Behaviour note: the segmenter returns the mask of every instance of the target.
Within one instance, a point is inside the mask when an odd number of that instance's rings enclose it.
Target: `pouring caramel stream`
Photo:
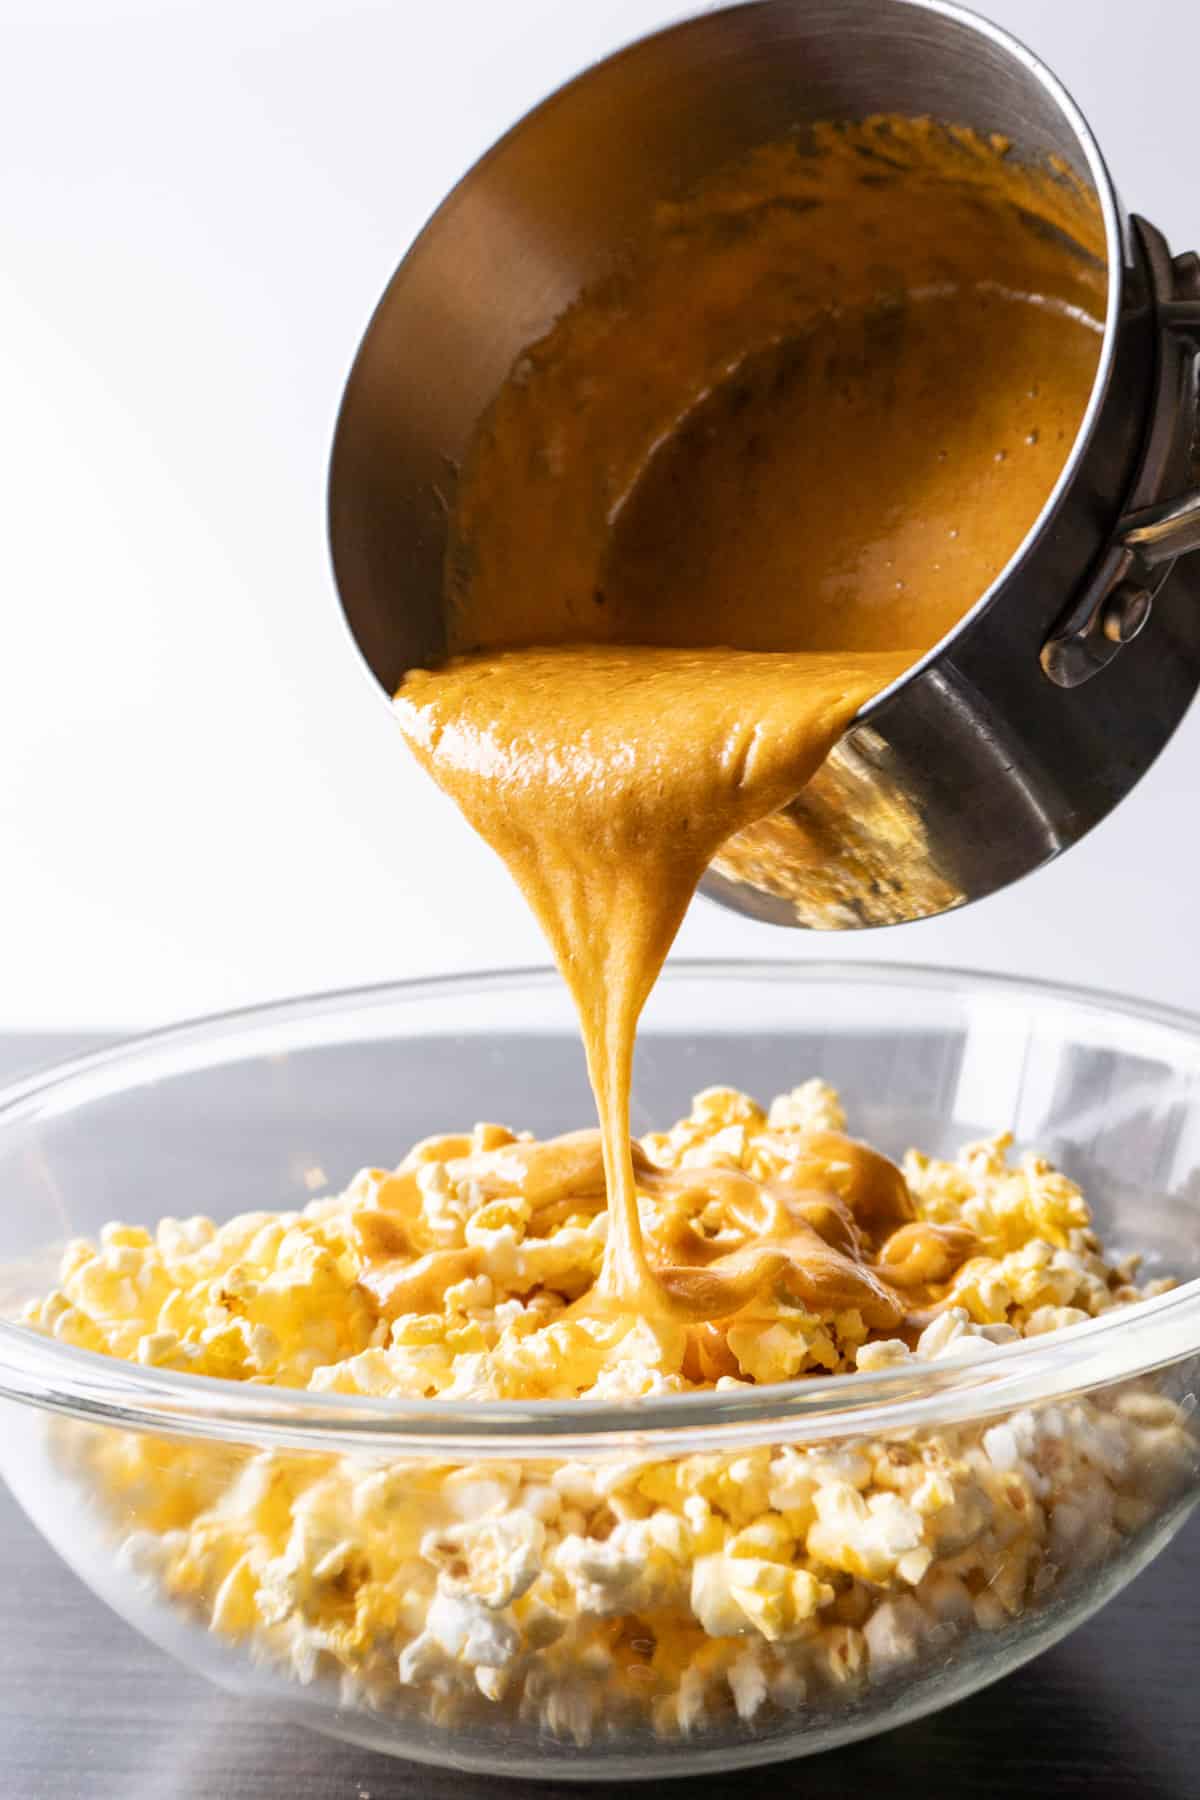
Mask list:
[[[710,1254],[685,1231],[645,1239],[637,1195],[661,1199],[672,1181],[630,1146],[629,1101],[637,1021],[703,872],[725,843],[785,804],[808,782],[859,710],[953,627],[1012,556],[1042,509],[1084,413],[1097,361],[1104,289],[1098,220],[1072,183],[1009,165],[1001,146],[895,119],[770,147],[658,218],[629,271],[582,298],[518,364],[481,428],[460,484],[447,571],[451,656],[439,669],[410,673],[394,702],[417,757],[507,864],[544,931],[576,1003],[598,1112],[610,1227],[601,1278],[579,1305],[685,1322],[692,1328],[773,1307],[775,1295],[818,1311],[855,1304],[874,1329],[895,1328],[913,1305],[927,1303],[970,1250],[969,1236],[914,1227],[894,1184],[885,1233],[862,1224],[881,1175],[862,1185],[861,1146],[833,1159],[859,1171],[853,1196],[831,1192],[829,1172],[783,1191],[744,1183],[754,1230],[736,1247]]]

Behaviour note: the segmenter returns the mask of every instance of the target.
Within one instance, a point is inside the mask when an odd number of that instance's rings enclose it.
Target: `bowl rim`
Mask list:
[[[1135,1378],[1200,1352],[1200,1278],[1067,1330],[998,1348],[982,1359],[808,1378],[757,1388],[710,1390],[639,1400],[411,1400],[310,1392],[156,1369],[66,1345],[22,1324],[0,1320],[0,1396],[81,1420],[167,1435],[342,1453],[432,1455],[456,1461],[531,1456],[659,1455],[898,1432],[977,1419]],[[314,1022],[331,1014],[552,986],[562,979],[552,967],[541,965],[413,979],[324,992],[234,1009],[153,1030],[51,1066],[0,1087],[0,1138],[52,1112],[85,1111],[96,1075],[124,1074],[124,1089],[153,1080],[155,1064],[165,1052],[200,1051],[224,1035],[235,1040],[223,1062],[244,1060],[235,1045],[267,1028]],[[1165,1029],[1191,1041],[1200,1072],[1200,1014],[1085,986],[943,966],[855,959],[680,959],[669,961],[660,981],[757,981],[794,986],[879,985],[1043,1007],[1056,1004]],[[211,1056],[191,1066],[213,1067]]]

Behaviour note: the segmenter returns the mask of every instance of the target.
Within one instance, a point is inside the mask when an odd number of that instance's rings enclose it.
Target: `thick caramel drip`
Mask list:
[[[637,1019],[704,870],[721,843],[742,826],[783,804],[812,774],[862,703],[906,664],[902,655],[825,656],[582,646],[455,660],[434,674],[414,673],[396,698],[397,713],[416,753],[511,870],[546,933],[576,1001],[602,1128],[611,1223],[608,1250],[596,1298],[649,1313],[666,1309],[680,1316],[722,1316],[743,1304],[766,1280],[748,1269],[661,1281],[648,1264],[640,1234],[627,1119]]]

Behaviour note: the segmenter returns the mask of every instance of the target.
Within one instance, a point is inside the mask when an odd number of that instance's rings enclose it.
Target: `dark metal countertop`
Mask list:
[[[491,1778],[440,1773],[321,1739],[214,1690],[136,1635],[87,1591],[43,1542],[5,1491],[0,1490],[0,1793],[9,1800],[479,1800],[496,1789]],[[1197,1800],[1200,1795],[1200,1710],[1195,1703],[1195,1673],[1200,1664],[1200,1517],[1194,1516],[1179,1538],[1133,1586],[1080,1631],[1026,1668],[965,1702],[885,1737],[806,1761],[685,1784],[691,1800],[737,1793],[754,1800],[792,1789],[810,1800],[841,1800],[857,1792],[951,1800],[1014,1793],[1024,1800],[1077,1795],[1093,1800]],[[0,1037],[0,1077],[85,1047],[80,1040]],[[501,1795],[579,1792],[562,1784],[505,1783]],[[598,1800],[627,1789],[593,1786]]]

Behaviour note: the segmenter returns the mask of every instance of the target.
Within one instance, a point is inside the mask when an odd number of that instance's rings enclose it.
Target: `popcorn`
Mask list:
[[[834,1481],[815,1490],[816,1522],[807,1534],[806,1548],[817,1562],[881,1584],[894,1575],[901,1558],[922,1545],[924,1527],[921,1515],[892,1492],[876,1492],[866,1498],[848,1483]]]
[[[820,1606],[830,1604],[835,1590],[805,1569],[793,1569],[785,1563],[744,1556],[718,1554],[699,1558],[693,1566],[690,1605],[705,1632],[713,1638],[738,1636],[754,1629],[770,1642],[786,1636],[813,1618]]]
[[[751,1722],[767,1701],[769,1692],[767,1677],[760,1660],[749,1650],[732,1664],[726,1674],[739,1719],[744,1723]]]
[[[863,1628],[863,1636],[873,1679],[884,1679],[920,1658],[931,1629],[930,1617],[915,1599],[902,1596],[882,1602],[869,1616]]]
[[[524,1510],[497,1517],[487,1517],[428,1532],[421,1541],[420,1552],[425,1560],[442,1571],[438,1579],[439,1592],[455,1596],[473,1596],[493,1611],[505,1607],[527,1592],[540,1573],[540,1556],[546,1536],[540,1521]]]
[[[555,1568],[565,1577],[580,1613],[606,1617],[620,1616],[671,1603],[680,1584],[680,1565],[649,1533],[619,1528],[604,1542],[577,1533],[562,1538],[553,1559]]]
[[[503,1669],[516,1656],[520,1639],[514,1628],[496,1615],[495,1611],[477,1597],[454,1595],[439,1591],[430,1605],[426,1625],[427,1634],[449,1658],[463,1661],[472,1668]]]
[[[859,1371],[877,1372],[901,1366],[912,1361],[912,1352],[903,1340],[888,1339],[869,1342],[862,1345],[856,1353],[856,1367]]]
[[[1051,1601],[1061,1580],[1109,1555],[1198,1478],[1194,1413],[1143,1382],[1062,1403],[895,1437],[580,1462],[492,1460],[457,1465],[222,1447],[57,1424],[62,1447],[110,1515],[136,1579],[303,1683],[333,1677],[343,1706],[410,1707],[449,1731],[483,1709],[586,1746],[598,1732],[629,1728],[696,1736],[735,1716],[745,1727],[798,1708],[834,1707],[946,1657],[957,1640]],[[910,1153],[900,1174],[847,1138],[837,1094],[810,1080],[763,1108],[731,1088],[706,1089],[683,1121],[646,1139],[637,1162],[645,1237],[656,1257],[684,1241],[695,1259],[751,1247],[769,1208],[783,1204],[832,1245],[860,1243],[859,1263],[888,1269],[870,1235],[880,1219],[909,1234],[896,1257],[944,1274],[894,1325],[874,1325],[862,1294],[767,1292],[742,1314],[701,1325],[576,1308],[598,1276],[608,1224],[594,1133],[541,1145],[493,1124],[423,1142],[395,1170],[363,1169],[341,1194],[313,1199],[297,1212],[162,1221],[154,1232],[117,1223],[66,1247],[57,1288],[26,1310],[27,1324],[59,1340],[154,1367],[375,1399],[603,1399],[630,1403],[691,1390],[900,1369],[1000,1354],[1018,1339],[1072,1327],[1139,1298],[1134,1260],[1105,1261],[1078,1188],[1034,1154],[1012,1161],[1006,1137],[971,1146],[952,1162]],[[654,1166],[680,1178],[656,1187]],[[955,1263],[946,1242],[971,1246]]]
[[[845,1125],[845,1116],[839,1099],[834,1089],[820,1079],[813,1079],[772,1100],[767,1117],[768,1129],[774,1133],[796,1128],[803,1131],[841,1131]]]

